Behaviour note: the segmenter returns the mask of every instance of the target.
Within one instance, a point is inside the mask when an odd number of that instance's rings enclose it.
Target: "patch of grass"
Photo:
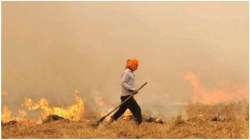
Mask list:
[[[74,122],[61,120],[53,121],[48,123],[40,124],[31,124],[33,123],[25,124],[17,124],[10,126],[2,126],[2,138],[248,138],[248,117],[248,102],[241,102],[237,103],[225,104],[214,105],[210,105],[194,104],[187,106],[186,110],[187,116],[185,120],[183,116],[179,115],[168,120],[166,120],[163,124],[143,122],[139,127],[133,121],[119,120],[113,123],[109,124],[103,123],[97,128],[91,127],[90,123],[85,118],[78,122]],[[212,119],[217,116],[220,119]]]

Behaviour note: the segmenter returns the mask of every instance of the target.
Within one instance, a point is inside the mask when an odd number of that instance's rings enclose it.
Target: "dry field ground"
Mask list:
[[[248,126],[249,122],[248,111],[248,102],[239,102],[237,103],[210,105],[194,104],[187,106],[185,115],[180,115],[164,120],[163,124],[151,122],[144,122],[138,127],[134,122],[120,119],[119,121],[109,124],[105,122],[97,128],[92,128],[91,125],[95,119],[86,117],[80,121],[75,122],[64,120],[60,120],[39,124],[19,122],[11,124],[2,124],[2,138],[248,138]]]

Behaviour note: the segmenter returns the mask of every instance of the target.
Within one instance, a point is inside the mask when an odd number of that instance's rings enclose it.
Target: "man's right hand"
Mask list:
[[[133,93],[133,94],[137,94],[138,92],[138,90],[134,90]]]

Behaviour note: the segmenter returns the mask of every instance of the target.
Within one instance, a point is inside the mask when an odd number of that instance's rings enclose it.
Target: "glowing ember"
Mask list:
[[[239,88],[228,90],[222,89],[208,90],[205,88],[203,86],[200,81],[197,77],[193,72],[189,72],[188,74],[187,72],[184,78],[186,78],[184,79],[190,81],[193,89],[192,103],[197,103],[210,104],[214,104],[224,102],[232,102],[236,101],[243,100],[243,99],[248,100],[248,92],[247,87]]]

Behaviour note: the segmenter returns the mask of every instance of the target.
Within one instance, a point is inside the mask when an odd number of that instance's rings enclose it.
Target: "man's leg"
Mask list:
[[[128,108],[128,104],[127,106],[128,102],[127,104],[128,100],[127,102],[120,106],[120,108],[113,114],[115,115],[112,115],[111,119],[113,120],[117,120],[126,110]],[[122,102],[128,97],[121,97],[121,102]]]
[[[129,100],[128,107],[132,113],[134,117],[135,117],[138,124],[140,124],[142,121],[141,109],[140,106],[139,106],[134,98],[132,98]]]

